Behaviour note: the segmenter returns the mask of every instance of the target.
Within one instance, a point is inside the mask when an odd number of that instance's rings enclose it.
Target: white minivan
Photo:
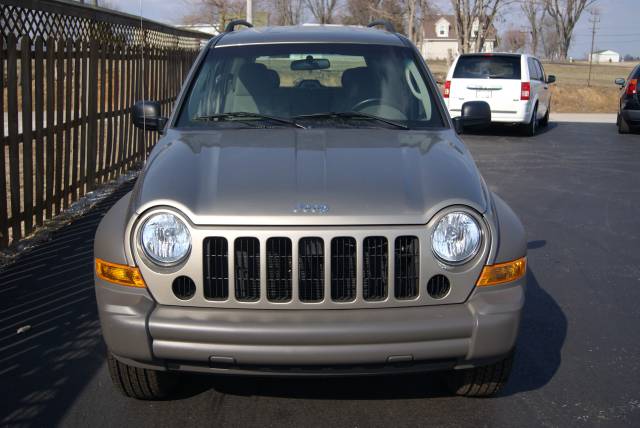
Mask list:
[[[477,54],[463,54],[457,57],[447,74],[443,95],[451,117],[460,116],[462,105],[468,101],[485,101],[490,105],[492,122],[521,124],[526,135],[534,136],[540,126],[548,125],[551,102],[551,93],[549,85],[556,80],[554,75],[546,76],[542,65],[537,58],[524,54],[496,53],[479,53]]]

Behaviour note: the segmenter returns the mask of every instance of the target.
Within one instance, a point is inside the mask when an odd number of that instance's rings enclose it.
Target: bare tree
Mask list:
[[[521,8],[529,24],[529,32],[531,43],[531,52],[533,55],[537,55],[541,37],[541,27],[546,15],[546,9],[543,0],[522,0],[521,4]]]
[[[526,45],[526,40],[525,33],[519,30],[512,27],[507,30],[502,34],[501,41],[501,45],[506,50],[510,52],[522,52],[522,51]]]
[[[330,24],[334,22],[335,17],[334,15],[336,10],[337,4],[337,0],[305,0],[307,7],[315,18],[319,24]]]
[[[398,32],[406,34],[408,38],[417,44],[422,38],[422,26],[424,21],[424,17],[432,12],[431,0],[346,0],[344,9],[345,13],[342,22],[348,25],[366,25],[376,19],[385,19],[391,22]]]
[[[452,7],[454,14],[456,27],[461,53],[465,53],[473,51],[478,52],[483,50],[486,39],[489,34],[496,16],[499,10],[511,2],[508,0],[451,0]]]
[[[543,17],[540,24],[539,33],[543,56],[547,59],[556,60],[559,58],[560,46],[560,38],[553,21],[548,15]]]
[[[229,22],[234,19],[238,19],[244,15],[246,8],[246,4],[245,0],[185,0],[194,12],[184,16],[182,20],[185,24],[205,23],[212,22],[222,28]]]
[[[382,10],[382,0],[347,0],[345,6],[345,14],[342,20],[343,24],[348,25],[366,25],[378,18],[380,18],[379,11]]]
[[[296,25],[300,23],[303,9],[303,0],[273,0],[271,6],[275,15],[274,19],[275,25]]]
[[[568,53],[572,40],[574,28],[579,20],[582,13],[586,8],[594,4],[597,0],[545,0],[545,10],[553,20],[555,27],[560,39],[560,50],[559,54],[562,59],[567,59]]]

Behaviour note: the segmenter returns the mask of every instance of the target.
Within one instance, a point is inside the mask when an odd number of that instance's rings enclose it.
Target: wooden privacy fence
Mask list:
[[[165,116],[169,113],[184,78],[207,35],[183,30],[130,16],[60,0],[0,0],[0,23],[2,42],[0,53],[0,73],[2,92],[0,105],[0,249],[22,238],[99,184],[113,178],[143,161],[157,139],[156,133],[144,133],[132,126],[129,116],[131,104],[143,98],[161,101]]]

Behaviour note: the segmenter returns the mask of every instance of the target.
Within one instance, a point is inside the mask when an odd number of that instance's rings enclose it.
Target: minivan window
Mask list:
[[[535,59],[535,62],[539,71],[540,80],[544,82],[545,80],[546,82],[546,77],[543,66],[542,65],[539,61],[540,60]]]
[[[247,121],[247,114],[233,124],[203,119],[245,113],[298,121],[304,120],[304,126],[317,127],[326,125],[335,126],[330,119],[351,127],[383,125],[379,121],[365,121],[362,117],[354,118],[345,114],[355,112],[390,120],[410,128],[443,127],[444,121],[436,103],[437,92],[430,80],[424,75],[413,51],[405,47],[334,43],[310,44],[296,43],[214,47],[210,49],[195,76],[181,108],[177,126],[200,127],[220,127],[239,126]]]
[[[532,80],[541,80],[541,73],[536,63],[533,58],[528,58],[528,63],[530,78]]]
[[[486,79],[520,79],[521,75],[520,56],[482,54],[480,55],[466,55],[459,58],[453,74],[453,78]]]

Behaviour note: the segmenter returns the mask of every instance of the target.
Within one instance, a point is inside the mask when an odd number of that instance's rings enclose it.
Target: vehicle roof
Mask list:
[[[301,26],[249,28],[243,29],[224,34],[214,47],[236,46],[240,45],[263,44],[302,43],[342,43],[365,44],[399,46],[404,46],[402,39],[396,34],[379,29],[347,26],[321,25],[305,25]]]
[[[479,52],[475,53],[464,53],[459,55],[462,56],[507,56],[520,57],[524,56],[528,57],[531,56],[526,54],[520,53],[498,52]]]

